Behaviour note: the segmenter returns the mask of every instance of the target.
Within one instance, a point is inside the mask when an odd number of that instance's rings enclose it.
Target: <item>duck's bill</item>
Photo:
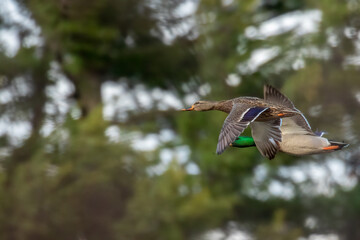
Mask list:
[[[192,106],[188,108],[181,109],[181,111],[193,111],[194,109],[194,107]]]

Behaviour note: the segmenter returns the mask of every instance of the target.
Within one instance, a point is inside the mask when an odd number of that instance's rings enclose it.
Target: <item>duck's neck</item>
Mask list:
[[[231,113],[230,112],[233,106],[233,104],[232,100],[224,100],[220,101],[214,102],[214,108],[212,109],[220,111],[227,113]]]

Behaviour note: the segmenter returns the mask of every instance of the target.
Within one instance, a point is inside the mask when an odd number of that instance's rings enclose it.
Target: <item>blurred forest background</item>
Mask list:
[[[360,2],[356,0],[149,0],[0,0],[0,239],[86,239],[163,240],[167,239],[234,240],[268,239],[285,240],[360,240],[360,153],[359,144],[360,122]],[[272,161],[263,158],[256,149],[229,149],[219,157],[215,153],[218,135],[226,115],[220,112],[181,112],[177,111],[200,99],[215,100],[228,99],[240,96],[261,96],[264,83],[272,84],[286,94],[305,115],[314,129],[327,131],[327,138],[350,143],[350,147],[335,153],[303,157],[294,157],[281,153]]]

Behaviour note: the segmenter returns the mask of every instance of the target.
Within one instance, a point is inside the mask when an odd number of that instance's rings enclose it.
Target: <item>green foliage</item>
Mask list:
[[[227,234],[229,226],[235,225],[256,239],[298,239],[316,233],[323,234],[334,233],[347,240],[360,238],[359,223],[360,203],[358,148],[360,129],[359,101],[360,85],[358,79],[359,3],[355,1],[302,1],[298,0],[246,1],[225,1],[203,0],[199,2],[195,13],[183,16],[177,12],[183,1],[111,0],[98,1],[72,0],[43,1],[33,0],[17,0],[19,7],[40,27],[43,44],[28,47],[27,42],[31,36],[30,30],[19,24],[7,22],[0,10],[0,29],[14,29],[19,32],[20,50],[12,57],[0,52],[0,97],[1,122],[9,126],[18,121],[25,121],[31,126],[26,139],[16,143],[7,131],[0,129],[0,227],[0,239],[175,239],[205,239],[208,232],[217,229]],[[219,157],[215,152],[218,136],[226,114],[218,112],[182,112],[160,106],[171,102],[164,96],[154,96],[156,91],[176,96],[182,103],[188,93],[210,100],[221,100],[247,95],[262,97],[263,83],[269,83],[281,89],[307,117],[314,129],[327,131],[330,139],[345,140],[353,146],[339,153],[299,158],[280,153],[273,161],[265,160],[255,148],[238,149],[230,148]],[[305,33],[296,32],[301,25],[265,36],[257,36],[266,22],[285,15],[290,16],[317,10],[321,16],[321,21],[315,21],[314,31]],[[106,121],[101,86],[107,80],[117,81],[128,87],[121,94],[127,94],[135,103],[120,102],[119,116]],[[331,160],[344,160],[346,170],[353,174],[345,186],[335,173],[342,172],[341,167],[325,172],[326,182],[319,186],[313,169],[305,167],[313,164],[326,171]],[[66,96],[63,105],[71,105],[68,112],[55,107],[57,99],[50,90],[60,79],[66,79],[74,90]],[[275,49],[275,56],[260,64],[250,61],[259,49]],[[139,146],[143,146],[148,133],[159,137],[159,145],[152,150],[135,150]],[[141,103],[151,101],[132,91],[140,84],[155,103],[149,108],[141,107]],[[170,130],[175,136],[170,140],[161,140],[162,130]],[[118,139],[112,141],[108,134],[113,127],[118,130]],[[59,73],[55,78],[50,76],[54,65],[58,65]],[[229,76],[237,77],[237,83],[229,84]],[[208,87],[211,91],[203,93],[200,86]],[[6,99],[7,91],[14,95]],[[247,129],[244,134],[248,136],[252,133]],[[8,132],[16,132],[14,125]],[[192,166],[195,172],[188,170]]]

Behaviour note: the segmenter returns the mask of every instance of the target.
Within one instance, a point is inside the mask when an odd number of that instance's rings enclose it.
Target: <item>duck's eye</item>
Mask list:
[[[201,103],[198,101],[194,103],[194,105],[197,104]]]

